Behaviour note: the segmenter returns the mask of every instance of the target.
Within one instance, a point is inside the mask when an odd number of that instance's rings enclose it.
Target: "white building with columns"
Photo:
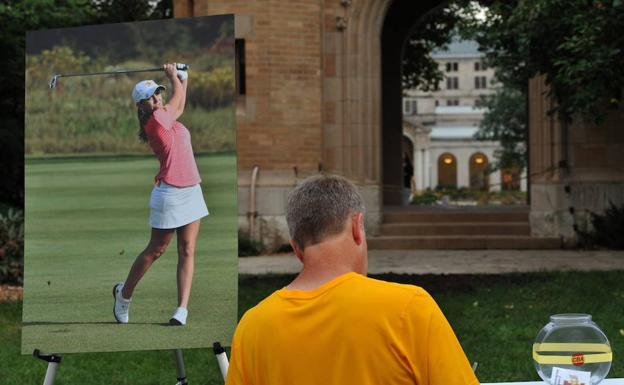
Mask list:
[[[403,130],[404,138],[403,151],[413,165],[413,178],[416,191],[452,186],[491,190],[512,189],[526,191],[526,178],[524,174],[518,175],[508,170],[486,173],[487,165],[493,161],[495,152],[499,147],[499,143],[494,141],[481,141],[474,138],[486,110],[478,106],[481,96],[492,94],[498,85],[493,82],[494,70],[485,66],[482,61],[483,55],[478,49],[476,42],[468,41],[453,41],[447,49],[433,52],[431,57],[437,61],[445,77],[438,92],[425,92],[415,89],[407,90],[403,99]]]

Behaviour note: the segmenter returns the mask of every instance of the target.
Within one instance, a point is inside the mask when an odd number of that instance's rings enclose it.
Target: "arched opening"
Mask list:
[[[453,154],[449,153],[444,153],[439,156],[438,161],[438,188],[457,188],[457,159]]]
[[[488,159],[486,155],[480,152],[474,154],[470,157],[469,164],[469,178],[470,188],[480,190],[487,191],[489,188],[489,176],[487,173]]]
[[[382,171],[383,205],[400,205],[402,201],[402,193],[404,181],[403,174],[402,130],[403,126],[402,79],[402,59],[405,42],[408,38],[413,27],[425,13],[440,5],[440,1],[426,1],[418,2],[410,0],[395,0],[389,5],[383,24],[381,38],[381,76],[382,98],[381,130],[382,148]]]

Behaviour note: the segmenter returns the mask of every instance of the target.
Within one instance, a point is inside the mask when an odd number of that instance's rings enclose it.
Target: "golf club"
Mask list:
[[[162,67],[154,67],[152,68],[137,69],[125,70],[120,70],[100,72],[88,73],[61,74],[54,74],[49,83],[49,88],[53,90],[56,86],[59,78],[62,77],[90,76],[97,75],[113,75],[130,73],[145,72],[155,72],[164,70]],[[188,65],[180,63],[176,65],[177,70],[181,70],[185,71],[189,69]]]

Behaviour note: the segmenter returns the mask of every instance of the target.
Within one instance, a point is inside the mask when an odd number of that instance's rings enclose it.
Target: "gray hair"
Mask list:
[[[346,220],[352,215],[358,212],[364,213],[364,207],[363,200],[356,187],[349,181],[341,176],[317,176],[309,177],[296,187],[289,195],[286,210],[286,218],[288,225],[291,239],[302,249],[320,242],[327,237],[341,233],[344,229]]]

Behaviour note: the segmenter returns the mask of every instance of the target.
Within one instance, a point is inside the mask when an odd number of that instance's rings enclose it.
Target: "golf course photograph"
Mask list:
[[[234,115],[234,16],[225,16],[105,25],[33,32],[27,35],[25,162],[25,252],[22,354],[31,354],[35,348],[45,352],[65,353],[195,348],[212,346],[215,341],[228,347],[237,319],[237,265],[236,134]]]

